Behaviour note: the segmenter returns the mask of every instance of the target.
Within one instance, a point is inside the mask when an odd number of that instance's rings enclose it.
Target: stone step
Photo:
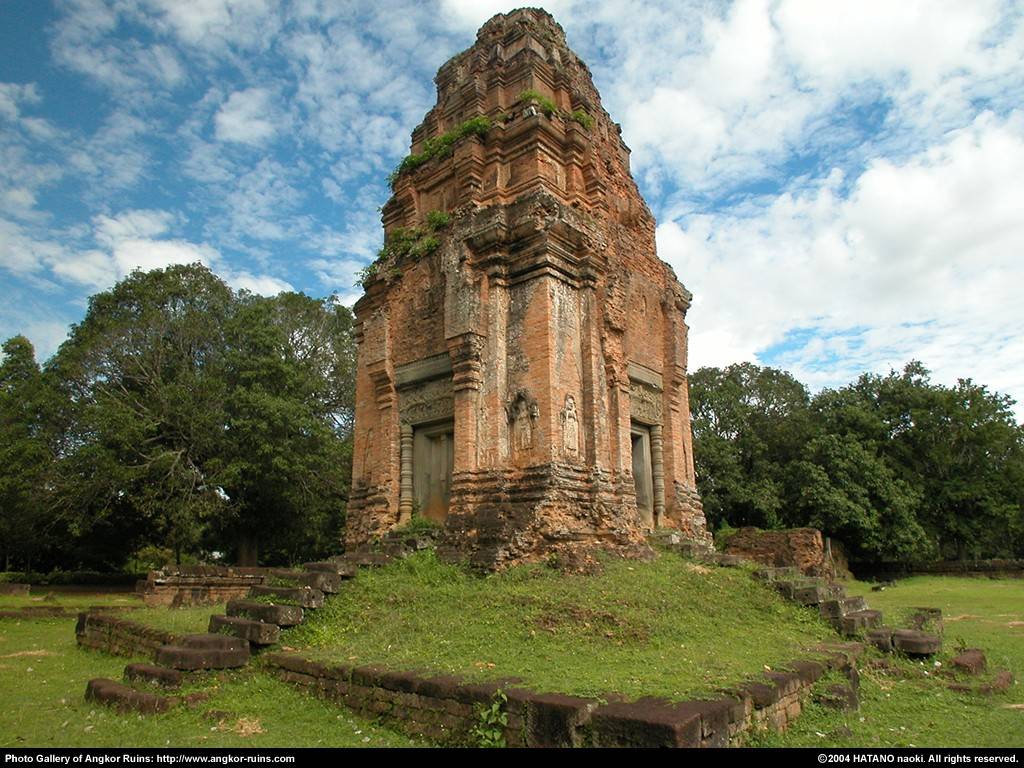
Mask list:
[[[209,633],[187,635],[183,637],[180,645],[185,648],[211,650],[248,650],[248,645],[243,639],[220,633]]]
[[[356,551],[339,557],[341,562],[354,566],[365,567],[375,567],[387,565],[394,559],[391,556],[381,552],[365,551]]]
[[[815,582],[801,578],[799,579],[791,579],[779,580],[771,583],[775,588],[784,598],[793,600],[796,590],[814,586]]]
[[[293,588],[269,586],[255,586],[250,589],[249,597],[254,598],[265,597],[296,605],[306,609],[315,609],[323,606],[324,600],[324,594],[319,590],[306,587]]]
[[[300,606],[290,605],[271,604],[250,600],[232,600],[227,603],[226,614],[230,617],[241,617],[270,624],[274,624],[280,627],[287,627],[301,624],[303,620],[303,610]]]
[[[91,679],[87,684],[85,695],[86,700],[104,704],[113,707],[122,712],[129,712],[133,711],[147,714],[164,712],[177,704],[179,700],[177,697],[160,695],[155,693],[139,691],[119,682],[104,678]]]
[[[829,599],[822,602],[819,607],[820,614],[825,618],[834,619],[840,618],[851,613],[863,611],[867,609],[867,604],[862,596],[855,596],[853,597],[843,597],[836,599]]]
[[[213,615],[210,619],[209,628],[210,633],[229,635],[242,639],[254,645],[272,645],[280,641],[280,628],[277,624],[258,621],[238,616]]]
[[[931,656],[941,651],[941,636],[917,630],[905,629],[897,629],[892,632],[892,641],[894,649],[913,656]]]
[[[156,650],[156,664],[178,670],[189,671],[239,668],[247,665],[250,658],[248,643],[244,643],[244,647],[196,647],[165,645]],[[220,636],[224,639],[242,643],[239,638]]]
[[[893,635],[894,629],[891,627],[881,626],[876,628],[868,629],[866,634],[866,638],[869,643],[882,652],[889,653],[893,652]]]
[[[880,627],[882,622],[882,613],[877,610],[864,609],[850,612],[842,616],[833,619],[838,630],[844,635],[853,636],[867,630]]]
[[[391,530],[382,538],[382,544],[386,550],[397,554],[423,550],[434,546],[440,533],[440,529],[436,530],[411,532]]]
[[[324,572],[337,574],[343,579],[350,579],[355,577],[357,570],[355,565],[348,562],[337,560],[330,560],[326,561],[309,562],[302,565],[302,570],[313,572]]]
[[[754,573],[754,577],[759,580],[765,582],[790,581],[799,579],[803,576],[801,572],[797,567],[790,566],[786,567],[766,567],[758,569]]]
[[[183,676],[180,671],[156,665],[141,663],[134,663],[126,666],[124,673],[124,679],[129,682],[136,681],[154,684],[170,689],[178,689],[181,685]]]
[[[745,561],[741,556],[714,552],[710,552],[697,558],[702,562],[724,567],[739,567],[743,565]]]
[[[304,571],[281,569],[274,569],[268,573],[273,579],[287,582],[286,586],[307,587],[328,594],[335,594],[341,589],[342,578],[339,574],[323,571]]]

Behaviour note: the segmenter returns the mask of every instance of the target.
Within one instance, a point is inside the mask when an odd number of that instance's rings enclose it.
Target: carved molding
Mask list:
[[[402,389],[399,396],[399,413],[401,419],[411,425],[420,424],[452,418],[454,414],[454,398],[451,380],[431,380],[418,385]]]
[[[630,381],[630,390],[631,417],[636,420],[651,425],[663,424],[662,392],[649,385],[635,381]]]

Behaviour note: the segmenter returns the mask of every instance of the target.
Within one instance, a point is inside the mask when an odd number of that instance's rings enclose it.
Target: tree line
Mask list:
[[[235,291],[199,264],[132,274],[111,289],[90,298],[86,315],[51,359],[40,368],[29,340],[20,335],[5,341],[0,366],[0,545],[5,569],[120,570],[133,557],[154,560],[221,554],[226,561],[243,564],[291,562],[337,551],[350,478],[355,348],[351,311],[334,301],[287,292],[271,298]]]
[[[695,461],[708,524],[716,528],[751,526],[766,528],[813,526],[845,543],[852,559],[867,562],[923,562],[939,559],[1024,557],[1024,430],[1015,419],[1012,400],[964,378],[948,387],[931,382],[929,372],[920,362],[912,362],[886,376],[866,374],[844,387],[823,390],[812,397],[805,386],[787,372],[746,363],[722,368],[702,368],[690,376]]]
[[[235,564],[286,564],[338,551],[350,481],[354,398],[355,344],[352,314],[336,302],[287,292],[271,298],[233,291],[203,265],[188,265],[134,274],[90,299],[86,315],[51,359],[40,367],[25,336],[6,340],[0,365],[0,555],[4,569],[114,570],[158,564],[163,558],[211,558],[215,552]],[[814,526],[844,542],[855,560],[892,562],[1024,556],[1024,432],[1013,417],[1012,400],[965,379],[950,387],[934,384],[920,362],[883,376],[865,374],[852,384],[812,395],[787,372],[745,364],[697,370],[689,379],[698,487],[712,528]]]

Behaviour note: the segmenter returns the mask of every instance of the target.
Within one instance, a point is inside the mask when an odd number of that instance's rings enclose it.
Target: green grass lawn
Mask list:
[[[897,747],[1024,746],[1024,610],[1024,581],[1017,579],[924,576],[905,579],[881,592],[872,592],[868,584],[853,582],[848,585],[849,594],[864,594],[872,608],[881,609],[888,619],[917,606],[942,608],[945,626],[944,650],[937,659],[942,666],[936,667],[933,661],[919,662],[898,658],[890,669],[861,665],[861,710],[846,715],[812,705],[787,734],[767,736],[755,743],[765,746],[867,746]],[[990,671],[1008,668],[1018,681],[1007,693],[987,696],[958,693],[946,687],[950,679],[943,674],[958,647],[978,647],[986,652]],[[864,661],[883,657],[871,653]]]
[[[175,608],[161,607],[145,608],[125,614],[124,618],[150,626],[178,634],[191,634],[204,633],[208,631],[210,615],[215,614],[225,614],[226,603],[222,603],[208,606]]]
[[[138,608],[144,605],[140,597],[134,593],[123,591],[113,592],[100,590],[73,590],[63,591],[59,588],[33,587],[29,596],[13,595],[0,595],[0,610],[14,610],[22,608],[35,607],[61,608],[71,611],[81,610],[94,606],[117,608]]]
[[[252,669],[225,675],[222,679],[207,677],[194,689],[208,691],[210,698],[193,709],[182,707],[162,715],[126,715],[84,700],[85,682],[94,677],[121,678],[127,659],[79,649],[75,643],[73,619],[0,620],[0,724],[0,747],[82,746],[87,747],[152,746],[212,747],[217,746],[413,746],[420,743],[355,716],[345,710],[311,697]]]
[[[667,552],[651,563],[608,558],[600,576],[564,575],[542,565],[522,566],[483,578],[442,562],[426,551],[380,569],[364,571],[302,625],[285,633],[281,642],[314,658],[360,664],[382,664],[394,669],[458,674],[469,679],[521,678],[525,687],[591,696],[616,693],[632,697],[655,695],[682,700],[759,674],[766,665],[777,666],[805,655],[802,648],[835,635],[813,612],[782,601],[773,590],[755,581],[747,570],[697,566]]]
[[[803,647],[835,636],[814,612],[785,602],[744,570],[701,567],[668,553],[649,563],[608,559],[600,576],[565,576],[543,566],[525,566],[482,578],[438,561],[431,553],[422,553],[384,568],[363,571],[302,626],[286,632],[282,644],[322,659],[457,674],[473,680],[518,677],[535,689],[595,696],[611,693],[689,698],[758,675],[765,665],[774,667],[803,655]],[[84,700],[85,683],[92,677],[120,678],[127,660],[77,648],[72,619],[0,619],[0,701],[0,746],[408,746],[416,742],[274,680],[255,667],[236,673],[201,678],[194,690],[204,690],[211,697],[192,709],[183,707],[164,715],[124,715]],[[990,697],[951,691],[942,673],[958,645],[984,648],[991,668],[1009,668],[1019,680],[1024,673],[1024,581],[921,576],[903,580],[882,592],[870,592],[870,585],[854,582],[847,589],[892,616],[919,605],[943,608],[946,648],[936,665],[869,652],[862,661],[860,711],[842,714],[811,704],[787,734],[758,736],[755,746],[1024,746],[1024,685]],[[182,633],[205,630],[209,616],[224,606],[183,609],[139,609],[125,617]],[[78,605],[97,604],[94,594]],[[885,659],[889,666],[877,667],[870,662]],[[110,601],[133,598],[109,594]]]

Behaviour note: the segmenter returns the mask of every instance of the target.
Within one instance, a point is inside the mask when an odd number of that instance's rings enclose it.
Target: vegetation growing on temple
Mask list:
[[[447,157],[451,155],[456,144],[470,136],[484,136],[492,128],[492,122],[490,118],[484,115],[479,115],[464,122],[446,133],[425,140],[422,152],[407,155],[389,177],[389,181],[392,185],[401,175],[412,172],[433,159]]]

